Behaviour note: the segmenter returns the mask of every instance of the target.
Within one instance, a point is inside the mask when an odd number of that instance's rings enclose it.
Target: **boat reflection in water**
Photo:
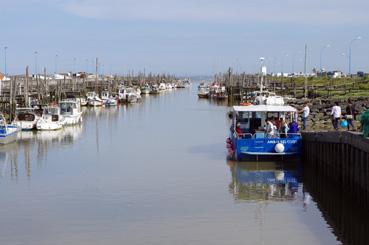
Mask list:
[[[11,178],[18,176],[18,152],[19,150],[18,143],[14,142],[13,143],[5,145],[0,147],[0,177],[2,178],[8,175],[8,172]],[[27,161],[26,163],[26,169],[27,167]]]
[[[368,212],[369,201],[366,196],[362,191],[357,190],[355,186],[348,186],[333,180],[327,176],[328,171],[323,171],[321,167],[325,164],[319,164],[319,162],[304,164],[304,184],[306,188],[317,203],[320,211],[327,222],[333,229],[338,239],[343,244],[349,244],[356,245],[369,244],[369,210]]]
[[[282,201],[294,200],[297,196],[296,194],[299,190],[299,178],[300,174],[295,164],[281,164],[273,162],[246,162],[242,163],[238,162],[229,162],[232,174],[232,182],[230,185],[230,190],[233,194],[236,200],[261,201],[265,200]]]
[[[21,144],[28,141],[29,142],[38,142],[43,143],[47,142],[61,144],[73,144],[73,142],[79,138],[82,133],[82,129],[83,129],[82,125],[76,125],[74,126],[69,126],[65,127],[61,130],[51,131],[23,131],[18,134],[18,141],[22,143]]]
[[[44,163],[49,151],[53,149],[57,149],[61,146],[70,146],[74,144],[77,139],[79,139],[83,131],[82,125],[77,125],[75,126],[69,126],[57,131],[21,131],[18,135],[18,142],[6,145],[0,147],[0,177],[5,177],[9,176],[12,178],[16,178],[23,176],[31,177],[32,168],[33,168],[31,159],[36,159],[33,164],[37,164],[38,168]]]

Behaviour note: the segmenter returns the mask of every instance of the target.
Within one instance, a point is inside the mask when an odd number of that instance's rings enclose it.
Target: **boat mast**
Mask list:
[[[98,93],[97,89],[98,83],[98,58],[96,57],[95,72],[95,92]]]
[[[260,57],[260,92],[263,92],[263,65],[264,57]]]

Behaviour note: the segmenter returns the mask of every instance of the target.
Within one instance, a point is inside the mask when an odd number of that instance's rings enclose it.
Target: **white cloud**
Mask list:
[[[249,21],[280,23],[313,24],[331,25],[350,24],[369,24],[369,16],[366,11],[369,6],[368,1],[358,0],[351,1],[335,0],[312,0],[308,1],[304,0],[246,0],[242,1],[238,0],[229,1],[223,0],[183,0],[181,1],[169,0],[68,0],[66,1],[57,1],[59,6],[69,13],[75,15],[91,18],[119,20],[172,21],[200,21],[239,22],[243,23]]]

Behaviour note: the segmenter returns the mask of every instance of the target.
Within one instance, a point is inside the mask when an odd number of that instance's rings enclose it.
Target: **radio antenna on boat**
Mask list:
[[[263,57],[258,58],[260,59],[260,92],[263,92],[263,63],[265,58]]]

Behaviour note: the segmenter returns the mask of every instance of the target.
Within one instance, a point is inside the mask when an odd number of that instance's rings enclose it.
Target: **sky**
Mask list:
[[[7,73],[12,74],[24,73],[27,65],[32,73],[36,71],[41,72],[45,67],[48,73],[74,71],[94,71],[95,58],[99,57],[100,73],[126,74],[139,72],[168,73],[184,76],[197,75],[212,75],[218,72],[225,72],[229,66],[236,72],[256,73],[260,66],[259,57],[264,57],[269,72],[303,72],[304,45],[308,46],[307,58],[309,71],[314,67],[319,68],[321,63],[323,68],[330,70],[341,70],[347,72],[350,42],[360,35],[362,39],[351,42],[352,72],[360,70],[369,72],[369,16],[366,12],[369,8],[369,1],[364,0],[231,0],[50,0],[0,0],[0,71],[5,72],[5,52]]]

